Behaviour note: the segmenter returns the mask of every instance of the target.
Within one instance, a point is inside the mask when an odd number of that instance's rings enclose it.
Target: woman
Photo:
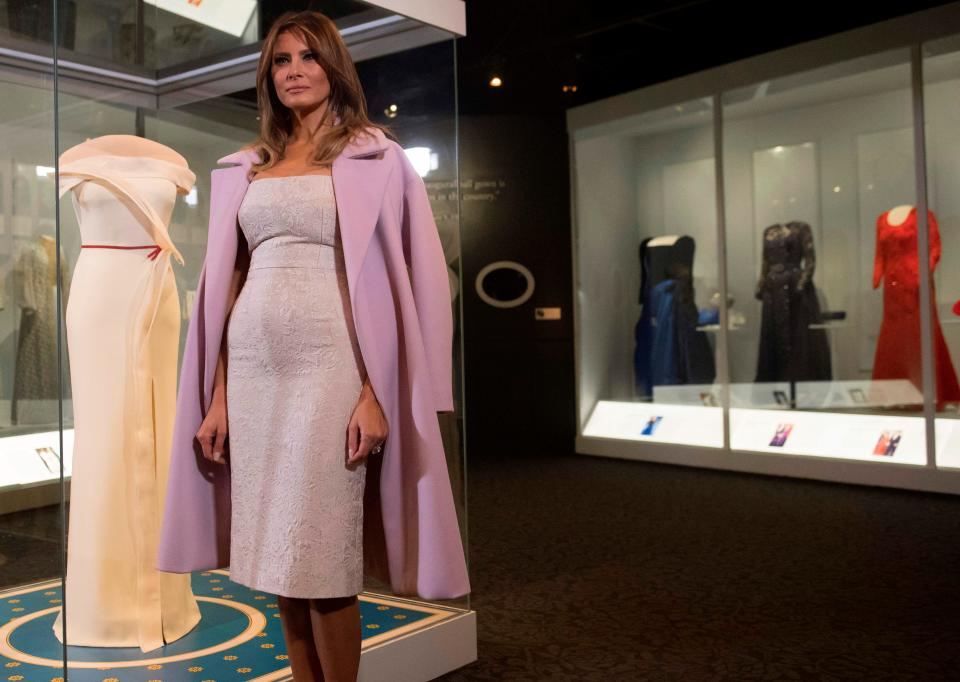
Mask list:
[[[176,573],[230,565],[232,579],[252,588],[276,593],[295,679],[355,680],[361,648],[357,593],[362,589],[362,569],[389,582],[396,592],[431,598],[454,598],[470,590],[435,412],[452,410],[451,353],[452,324],[445,264],[423,184],[399,146],[370,123],[356,70],[333,22],[315,11],[280,16],[264,42],[256,79],[262,131],[255,146],[220,160],[237,166],[214,171],[208,248],[185,351],[159,567]]]

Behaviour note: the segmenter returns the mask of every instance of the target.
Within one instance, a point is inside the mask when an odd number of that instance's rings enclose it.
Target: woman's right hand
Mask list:
[[[210,407],[197,433],[196,437],[200,444],[203,456],[210,461],[220,464],[225,464],[227,429],[227,418],[226,401],[222,392],[215,391]]]

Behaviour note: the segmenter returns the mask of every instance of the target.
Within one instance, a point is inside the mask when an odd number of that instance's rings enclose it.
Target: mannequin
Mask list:
[[[39,237],[39,242],[46,252],[48,265],[48,276],[51,281],[55,281],[56,277],[56,243],[55,238],[49,235],[44,234]]]
[[[60,194],[71,191],[83,243],[74,276],[74,288],[65,313],[73,392],[75,431],[66,586],[69,602],[67,630],[70,645],[109,647],[137,646],[148,652],[182,637],[199,622],[200,613],[190,587],[189,576],[160,573],[155,567],[174,420],[180,313],[171,257],[183,262],[166,229],[178,194],[190,191],[195,179],[182,155],[159,143],[129,135],[109,135],[88,140],[64,152],[60,158]],[[62,612],[53,628],[62,641]]]
[[[672,246],[676,244],[680,237],[676,235],[670,235],[666,236],[663,236],[650,239],[647,243],[648,248],[664,246]]]
[[[55,412],[44,408],[52,403],[39,401],[56,401],[61,393],[57,373],[57,319],[56,294],[57,274],[56,243],[53,237],[42,233],[34,243],[26,244],[19,254],[15,267],[17,298],[21,310],[17,338],[17,353],[14,371],[14,387],[11,405],[11,421],[15,424],[48,423],[55,421]],[[69,293],[70,273],[61,250],[60,266],[62,271],[63,301]]]
[[[774,224],[764,229],[762,267],[754,296],[763,303],[756,379],[756,383],[789,381],[794,391],[793,383],[799,381],[829,381],[832,376],[831,358],[825,330],[810,326],[822,323],[822,314],[813,281],[816,263],[813,233],[809,224],[797,220],[784,224]]]
[[[883,318],[877,343],[873,371],[873,380],[908,379],[922,392],[922,368],[920,336],[919,269],[916,209],[913,205],[899,205],[880,215],[877,220],[877,229],[873,288],[878,288],[883,280]],[[960,401],[960,385],[941,329],[936,306],[931,305],[934,338],[936,391],[938,410],[945,402]],[[931,210],[928,214],[929,236],[929,264],[931,300],[936,301],[933,273],[939,262],[942,246],[936,217]]]
[[[695,304],[692,273],[695,243],[690,236],[667,235],[644,240],[640,246],[641,287],[639,301],[642,307],[641,314],[635,328],[635,352],[634,363],[636,394],[642,398],[651,398],[654,385],[666,385],[711,383],[715,375],[713,353],[706,335],[696,330],[699,315]]]
[[[915,207],[910,204],[905,204],[903,205],[899,205],[887,211],[887,223],[892,226],[901,226],[907,219]]]
[[[182,155],[167,146],[152,140],[132,135],[106,135],[95,138],[89,138],[84,142],[64,151],[59,158],[60,165],[70,164],[78,160],[96,156],[111,155],[134,157],[149,157],[162,160],[188,168],[188,163]]]

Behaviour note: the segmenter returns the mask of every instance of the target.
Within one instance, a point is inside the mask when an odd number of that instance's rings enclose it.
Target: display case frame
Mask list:
[[[927,167],[924,104],[924,44],[960,33],[960,2],[951,4],[718,67],[569,110],[567,117],[571,164],[571,203],[577,421],[576,451],[580,454],[851,483],[960,494],[960,472],[945,465],[942,449],[949,445],[949,433],[958,425],[936,416],[931,303],[930,264],[920,258],[920,316],[923,375],[922,406],[922,452],[911,462],[856,460],[825,452],[819,455],[774,453],[738,448],[737,425],[777,414],[742,409],[731,394],[729,321],[726,306],[720,306],[716,348],[717,378],[714,387],[722,411],[723,447],[708,447],[633,437],[624,437],[587,427],[599,404],[594,388],[585,392],[583,279],[586,275],[580,262],[581,241],[591,237],[578,208],[578,142],[617,134],[650,113],[698,100],[707,103],[712,112],[713,154],[716,188],[716,238],[719,281],[717,286],[721,300],[726,300],[729,292],[727,213],[724,167],[724,96],[735,90],[833,65],[900,50],[909,52],[910,94],[919,252],[926,253],[929,246]],[[677,410],[673,404],[651,411],[652,402],[618,403],[621,411],[633,410],[638,421],[655,412]],[[838,434],[847,431],[840,413],[824,413]],[[684,426],[691,432],[698,428],[692,412]]]
[[[118,133],[134,134],[151,139],[164,138],[174,126],[208,133],[190,159],[201,189],[190,192],[194,212],[206,209],[211,168],[219,157],[234,151],[255,136],[256,106],[242,99],[214,105],[203,111],[206,121],[197,114],[205,101],[254,87],[261,42],[220,52],[212,56],[158,69],[110,61],[41,42],[0,35],[0,82],[45,90],[52,104],[30,120],[52,139],[42,141],[46,156],[35,162],[49,168],[49,204],[59,212],[49,225],[58,242],[79,249],[79,237],[67,228],[70,197],[57,204],[54,181],[57,153],[89,136]],[[444,171],[457,186],[455,38],[465,34],[465,8],[462,0],[401,1],[356,3],[362,11],[335,21],[359,69],[367,61],[433,47],[442,49],[406,59],[405,65],[426,66],[436,78],[448,78],[438,97],[447,96],[442,111],[432,110],[436,130],[417,131],[415,142],[441,137]],[[427,614],[415,624],[410,622],[369,623],[365,632],[359,679],[428,680],[475,661],[477,654],[476,614],[470,607],[469,596],[436,604],[388,595],[389,587],[368,580],[360,602],[382,618],[410,619]],[[59,400],[50,401],[60,417],[43,427],[9,432],[0,441],[0,453],[10,465],[12,455],[25,450],[32,467],[6,466],[0,479],[0,515],[12,515],[12,524],[36,523],[29,515],[40,507],[58,507],[56,562],[66,558],[66,508],[69,498],[73,431],[64,415],[72,410],[65,378],[66,332],[57,326],[57,354],[61,358]],[[44,574],[18,573],[4,545],[5,580],[0,586],[0,599],[10,611],[7,634],[40,612],[67,600],[62,592],[65,564]],[[462,420],[462,350],[458,345],[455,355],[457,412],[440,415],[447,455],[466,546],[466,491]],[[113,661],[92,663],[70,645],[68,630],[61,668],[52,668],[48,658],[35,673],[66,677],[86,668],[118,669],[117,679],[127,679],[131,668],[159,669],[160,664],[145,659],[118,665]],[[186,198],[179,203],[172,221],[190,229],[175,236],[187,259],[201,260],[206,240],[206,220],[181,220]],[[13,672],[26,672],[30,651],[7,648],[0,652],[0,661]],[[0,203],[11,205],[11,176],[7,167],[0,168]],[[180,287],[184,294],[181,327],[185,333],[196,281]],[[257,679],[291,679],[288,664],[270,661],[270,673]],[[193,576],[197,584],[226,582],[219,575],[207,572]],[[211,143],[220,125],[242,132]],[[92,120],[99,114],[106,122],[86,128],[76,123],[86,115]],[[446,217],[446,230],[459,231],[459,213]],[[129,4],[139,8],[138,30],[143,41],[143,0]],[[59,472],[50,454],[65,453]],[[66,298],[57,285],[57,309]],[[420,128],[426,128],[427,115],[419,117]],[[54,27],[58,2],[52,1]],[[20,629],[19,645],[29,638]],[[121,118],[111,114],[113,108],[124,113]],[[394,128],[404,128],[402,116]],[[436,172],[427,181],[439,180]],[[42,635],[53,637],[47,627]]]

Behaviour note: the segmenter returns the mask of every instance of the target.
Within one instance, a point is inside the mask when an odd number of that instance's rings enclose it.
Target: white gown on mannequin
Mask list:
[[[147,156],[117,156],[104,154],[77,159],[60,167],[60,195],[72,189],[83,245],[75,270],[66,316],[75,428],[66,585],[67,644],[106,647],[138,647],[147,652],[182,637],[198,623],[200,614],[190,586],[190,576],[161,573],[155,567],[174,420],[180,318],[178,296],[169,257],[183,261],[166,232],[178,190],[185,193],[194,185],[194,175],[187,167]],[[62,642],[62,612],[53,629]],[[95,247],[153,247],[159,248],[99,248]]]

